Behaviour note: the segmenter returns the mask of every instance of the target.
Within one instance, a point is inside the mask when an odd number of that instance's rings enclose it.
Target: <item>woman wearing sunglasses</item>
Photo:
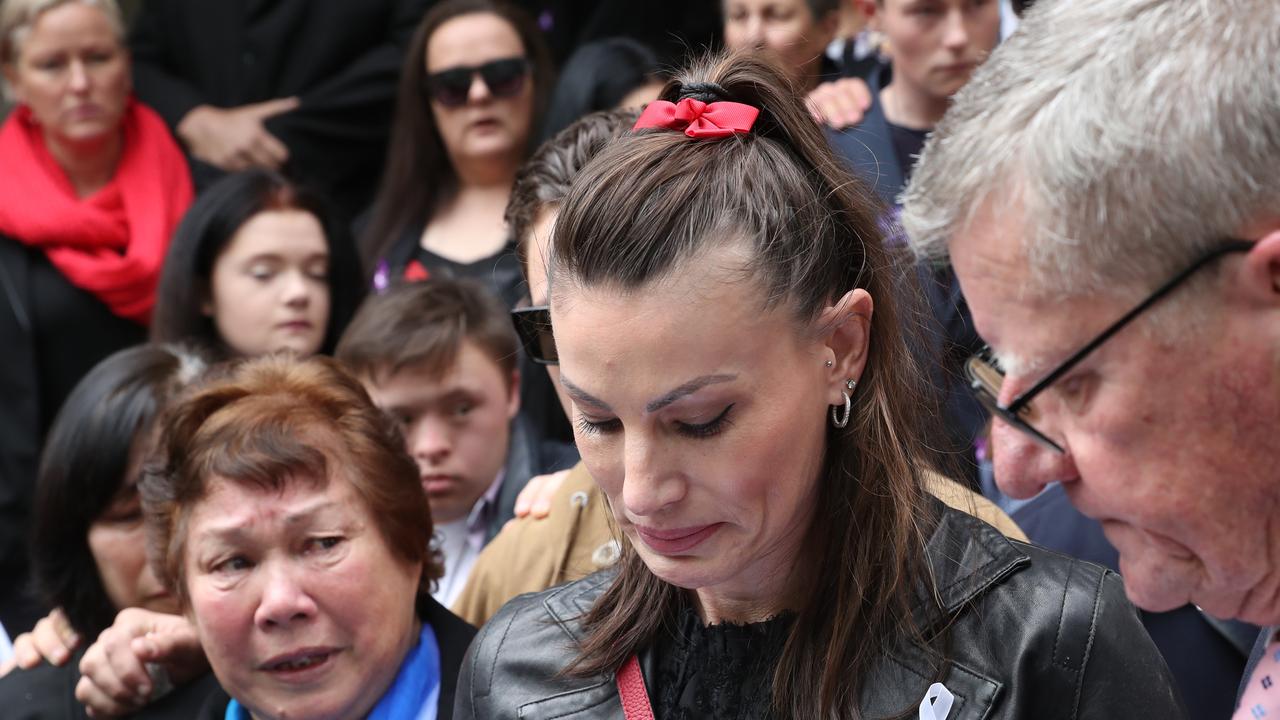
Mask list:
[[[362,259],[377,289],[396,281],[422,279],[431,275],[470,276],[483,281],[511,306],[518,298],[519,271],[502,218],[516,171],[526,157],[535,122],[551,83],[550,61],[538,29],[524,12],[500,0],[446,0],[428,12],[415,35],[403,67],[390,148],[382,185],[360,240]]]

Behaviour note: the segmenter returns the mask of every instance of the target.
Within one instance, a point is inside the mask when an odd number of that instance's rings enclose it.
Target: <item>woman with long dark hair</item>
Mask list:
[[[912,265],[883,242],[870,194],[843,170],[778,67],[740,54],[709,61],[672,82],[641,116],[635,133],[607,147],[578,176],[552,228],[548,303],[555,347],[583,461],[606,497],[625,543],[616,569],[510,602],[481,630],[464,669],[456,718],[920,718],[1179,717],[1182,713],[1167,670],[1112,572],[1007,539],[992,527],[928,497],[926,479],[938,468],[929,444],[936,433],[923,375],[906,336],[911,320],[898,304]]]
[[[0,702],[5,718],[17,720],[85,717],[75,694],[84,647],[112,624],[118,613],[127,608],[176,613],[179,605],[148,566],[142,513],[137,485],[157,433],[157,420],[166,404],[204,371],[204,361],[189,350],[169,346],[143,345],[116,352],[93,368],[72,391],[51,428],[36,487],[31,550],[34,573],[42,602],[56,609],[46,622],[66,625],[71,640],[56,664],[41,664],[14,671],[0,679]],[[175,714],[192,716],[211,687],[202,682],[189,686],[165,703]]]
[[[217,358],[250,357],[285,350],[302,355],[331,352],[364,293],[352,242],[343,224],[335,222],[323,198],[272,170],[254,169],[227,176],[205,191],[185,216],[171,243],[160,279],[156,314],[151,333],[153,341],[193,343]]]
[[[474,277],[485,282],[511,306],[518,298],[519,271],[502,218],[514,177],[527,154],[552,81],[550,61],[539,30],[522,10],[500,0],[445,0],[427,13],[412,41],[403,66],[387,164],[377,199],[360,237],[361,257],[377,288],[401,279],[421,279],[433,274]]]

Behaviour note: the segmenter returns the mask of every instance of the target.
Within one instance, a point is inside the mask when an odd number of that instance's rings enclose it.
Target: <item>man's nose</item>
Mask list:
[[[1023,432],[1013,427],[1001,419],[995,418],[991,431],[995,481],[1003,493],[1015,499],[1025,499],[1037,496],[1049,483],[1070,481],[1076,478],[1075,463],[1068,452],[1059,453],[1045,447]]]

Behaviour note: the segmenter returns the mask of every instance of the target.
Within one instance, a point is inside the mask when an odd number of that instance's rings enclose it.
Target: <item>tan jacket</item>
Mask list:
[[[507,602],[519,594],[539,591],[578,579],[611,565],[620,557],[621,547],[613,532],[613,525],[604,495],[580,462],[570,472],[552,499],[550,515],[544,519],[523,518],[510,521],[479,555],[464,589],[452,608],[453,612],[477,627],[481,626]],[[1026,541],[1026,536],[1004,512],[984,497],[943,476],[931,473],[927,477],[930,492],[952,507],[978,517],[1011,538]]]

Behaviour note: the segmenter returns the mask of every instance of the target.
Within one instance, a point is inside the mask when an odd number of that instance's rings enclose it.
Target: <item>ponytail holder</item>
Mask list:
[[[725,101],[707,103],[686,96],[677,103],[665,101],[655,101],[648,104],[633,127],[633,131],[648,128],[662,128],[674,130],[683,130],[688,137],[702,139],[722,138],[741,133],[745,134],[751,130],[759,114],[759,108],[741,103]]]

